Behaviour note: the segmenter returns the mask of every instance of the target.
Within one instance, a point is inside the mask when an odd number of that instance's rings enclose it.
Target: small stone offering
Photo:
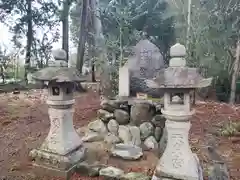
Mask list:
[[[126,160],[136,160],[141,158],[143,154],[142,150],[143,149],[139,147],[131,144],[116,144],[111,150],[111,154],[116,157],[119,157]]]

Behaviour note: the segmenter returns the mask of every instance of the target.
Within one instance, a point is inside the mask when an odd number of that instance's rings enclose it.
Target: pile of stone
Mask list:
[[[89,163],[83,162],[81,163],[79,163],[76,168],[77,173],[88,176],[93,177],[97,177],[99,176],[104,178],[105,179],[110,179],[129,180],[150,180],[151,178],[151,177],[145,174],[136,172],[125,172],[121,169],[114,167],[96,163],[92,165],[87,164]]]
[[[161,111],[159,105],[154,104],[145,100],[128,103],[130,102],[127,100],[122,100],[116,99],[114,100],[103,100],[101,103],[101,109],[98,110],[97,115],[97,120],[93,121],[88,124],[88,128],[82,140],[86,142],[104,141],[108,144],[113,145],[112,154],[115,156],[119,156],[125,159],[139,159],[142,155],[142,149],[149,150],[153,149],[155,150],[159,148],[159,143],[162,136],[165,122],[165,118],[161,115]]]

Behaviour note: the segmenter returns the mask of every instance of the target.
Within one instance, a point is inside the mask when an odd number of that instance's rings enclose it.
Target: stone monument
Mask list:
[[[130,76],[128,67],[124,66],[122,67],[120,67],[119,70],[119,88],[118,86],[119,92],[119,97],[128,97],[130,94]]]
[[[48,82],[48,98],[47,103],[49,108],[48,111],[51,124],[49,133],[40,148],[35,149],[30,152],[30,155],[34,161],[37,170],[41,169],[46,173],[56,173],[65,177],[69,177],[74,170],[77,163],[83,160],[85,151],[81,139],[75,130],[73,124],[73,115],[74,111],[73,107],[74,103],[73,93],[75,84],[75,82],[80,82],[85,81],[78,73],[74,68],[68,68],[66,60],[66,52],[63,50],[58,50],[52,52],[56,62],[51,62],[51,66],[43,69],[33,74],[33,79],[44,82]]]
[[[159,75],[152,80],[146,80],[147,85],[151,87],[164,89],[164,108],[162,109],[162,113],[166,119],[165,126],[167,133],[167,145],[165,150],[159,161],[155,170],[155,174],[152,179],[155,180],[171,180],[175,179],[182,180],[201,180],[203,175],[201,169],[197,156],[191,151],[188,139],[189,137],[189,132],[191,125],[189,120],[194,113],[194,109],[192,109],[190,101],[190,91],[194,89],[199,88],[210,86],[213,78],[204,79],[199,75],[196,68],[190,68],[186,67],[186,59],[185,61],[186,50],[184,46],[178,43],[171,47],[170,52],[171,58],[169,67],[163,71],[160,71]],[[177,100],[177,101],[173,98],[176,94],[180,97],[183,97],[183,101]]]
[[[124,66],[128,67],[130,75],[130,95],[132,96],[136,96],[136,93],[145,93],[154,97],[158,97],[164,94],[158,88],[158,90],[154,88],[149,88],[146,84],[144,80],[154,78],[156,74],[159,70],[164,68],[164,62],[163,57],[159,50],[157,46],[152,43],[149,40],[145,39],[140,41],[139,41],[132,51],[134,51],[134,55],[128,59],[128,61]]]

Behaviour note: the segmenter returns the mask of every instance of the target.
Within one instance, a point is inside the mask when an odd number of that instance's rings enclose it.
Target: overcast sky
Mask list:
[[[6,51],[9,53],[13,51],[14,50],[13,47],[13,43],[11,42],[12,36],[12,35],[9,31],[7,26],[6,26],[2,23],[0,23],[0,45],[7,47],[8,50]],[[60,40],[57,42],[53,44],[53,49],[56,49],[61,48],[62,44],[61,37]],[[70,52],[75,52],[75,48],[72,42],[70,42]],[[40,36],[42,35],[41,32],[38,32],[39,37]],[[61,31],[61,25],[60,28],[60,34],[62,34]],[[26,43],[26,40],[25,41]]]

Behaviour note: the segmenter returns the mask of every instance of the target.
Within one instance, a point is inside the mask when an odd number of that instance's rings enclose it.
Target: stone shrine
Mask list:
[[[160,71],[158,76],[152,80],[146,80],[147,86],[154,88],[162,88],[165,90],[164,95],[164,108],[161,110],[166,119],[165,126],[167,134],[167,145],[165,150],[159,161],[155,170],[155,174],[152,179],[155,180],[171,180],[175,179],[182,180],[202,180],[203,176],[197,156],[191,152],[188,137],[189,139],[189,132],[191,125],[189,120],[194,113],[194,109],[192,109],[190,99],[190,91],[194,89],[210,86],[213,78],[204,79],[198,74],[196,68],[190,68],[186,67],[186,61],[184,57],[186,56],[186,50],[184,46],[178,43],[171,47],[170,52],[171,59],[169,67],[166,70]],[[180,97],[182,97],[182,100],[174,98],[176,94]]]
[[[131,97],[132,96],[136,96],[136,93],[140,92],[142,93],[146,93],[151,96],[156,97],[162,96],[164,94],[160,91],[162,90],[157,90],[153,88],[149,88],[144,81],[145,79],[149,79],[153,78],[160,69],[164,68],[164,62],[163,57],[158,48],[158,47],[146,39],[139,41],[132,51],[134,51],[134,55],[128,59],[123,68],[126,67],[129,69],[130,85],[130,89],[129,89]]]
[[[44,173],[56,173],[65,177],[69,177],[74,170],[77,163],[83,160],[85,151],[81,139],[75,130],[73,124],[73,118],[74,108],[73,110],[74,101],[73,94],[75,86],[75,82],[80,82],[85,81],[77,72],[74,68],[67,68],[66,56],[66,52],[63,50],[58,50],[53,52],[53,54],[55,61],[51,62],[51,66],[43,69],[33,74],[33,79],[44,82],[48,82],[48,97],[47,101],[48,107],[48,111],[51,124],[50,129],[48,135],[40,147],[31,151],[30,155],[34,161],[34,164],[37,168],[37,170],[43,170]]]

